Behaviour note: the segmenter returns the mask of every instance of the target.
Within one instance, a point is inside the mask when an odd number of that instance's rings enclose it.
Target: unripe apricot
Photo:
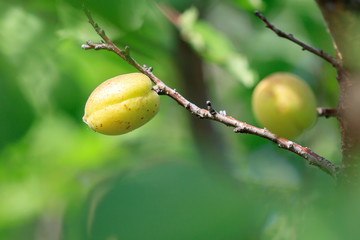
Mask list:
[[[252,97],[252,108],[256,119],[261,125],[277,135],[286,138],[295,138],[314,123],[317,117],[315,96],[307,84],[300,78],[292,74],[283,72],[275,73],[263,79],[255,88]]]
[[[97,132],[108,135],[120,135],[131,131],[143,125],[153,118],[159,110],[160,104],[160,99],[158,94],[152,90],[152,84],[149,78],[145,75],[141,73],[131,73],[129,74],[120,75],[106,81],[101,84],[92,92],[87,101],[85,108],[85,112],[83,120],[91,128]]]

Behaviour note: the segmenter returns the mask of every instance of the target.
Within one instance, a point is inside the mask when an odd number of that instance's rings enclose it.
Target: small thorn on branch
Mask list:
[[[128,57],[130,54],[130,47],[129,46],[125,46],[124,50],[121,50],[121,54],[122,54],[126,57]]]
[[[219,111],[220,115],[225,116],[227,115],[226,110],[221,110]]]
[[[205,114],[204,114],[202,109],[200,108],[195,112],[194,113],[198,118],[203,119],[205,118]]]
[[[234,128],[233,132],[234,131],[236,133],[245,133],[245,128],[242,126],[241,126]]]
[[[323,117],[327,118],[332,117],[337,117],[338,114],[337,109],[331,108],[323,108],[319,107],[318,109],[317,107],[317,113],[319,117]]]
[[[87,44],[85,44],[81,45],[81,48],[87,50],[92,49],[97,50],[104,49],[109,51],[113,51],[113,47],[110,45],[102,41],[101,40],[99,44],[95,44],[93,43],[89,40],[86,41]]]
[[[92,49],[92,47],[90,47],[90,46],[86,44],[82,44],[81,47],[81,48],[85,50]]]
[[[143,67],[146,71],[151,72],[152,72],[153,68],[153,67],[150,66],[149,68],[148,66],[144,64]]]
[[[288,140],[284,142],[279,142],[278,145],[279,148],[284,148],[289,149],[289,150],[294,148],[294,143],[292,141]]]
[[[208,111],[209,111],[211,115],[215,115],[218,113],[216,111],[212,106],[211,102],[209,101],[210,100],[206,101]]]

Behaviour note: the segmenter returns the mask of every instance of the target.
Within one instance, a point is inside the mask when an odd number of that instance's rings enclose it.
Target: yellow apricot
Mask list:
[[[83,120],[90,128],[97,132],[108,135],[120,135],[131,131],[143,125],[153,118],[158,112],[160,105],[160,98],[158,94],[152,90],[152,84],[149,78],[145,75],[141,73],[131,73],[129,74],[120,75],[106,81],[101,84],[92,92],[87,101],[85,108],[85,112]]]
[[[279,136],[287,138],[295,138],[314,123],[317,117],[316,108],[316,102],[315,97],[309,86],[300,78],[292,74],[283,72],[275,73],[263,79],[256,87],[252,95],[252,108],[256,119],[262,126]]]

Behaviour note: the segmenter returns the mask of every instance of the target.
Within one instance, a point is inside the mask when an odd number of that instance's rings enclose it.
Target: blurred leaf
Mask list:
[[[110,179],[107,183],[102,183],[92,195],[88,202],[85,215],[78,219],[82,219],[83,239],[126,239],[130,240],[137,239],[141,240],[180,239],[208,240],[227,239],[258,239],[259,229],[263,223],[265,215],[264,207],[257,201],[251,201],[251,196],[255,196],[251,192],[244,189],[239,189],[230,181],[194,166],[173,162],[169,162],[144,168],[114,179]]]
[[[258,10],[262,10],[264,7],[264,2],[261,0],[231,0],[234,2],[239,6],[242,8],[249,10],[253,10],[257,9]]]
[[[133,1],[122,0],[103,2],[101,4],[96,0],[86,0],[86,6],[91,12],[95,13],[103,19],[113,24],[121,31],[133,31],[141,27],[144,23],[144,18],[149,2],[145,0],[141,0]]]
[[[34,120],[34,112],[31,106],[25,97],[23,93],[14,79],[15,77],[12,71],[2,71],[0,74],[1,78],[0,85],[0,102],[3,104],[0,104],[0,112],[2,117],[0,119],[0,149],[6,145],[11,143],[19,139],[27,132]],[[5,59],[0,56],[0,63],[2,63],[2,68],[8,70],[13,68],[6,63]]]
[[[14,63],[19,63],[23,54],[27,51],[29,46],[41,32],[44,26],[40,19],[32,14],[28,13],[22,7],[14,6],[8,8],[4,15],[0,17],[0,29],[3,29],[0,33],[0,49],[9,60]],[[11,47],[15,43],[17,47]]]
[[[45,198],[38,197],[43,193],[42,184],[39,179],[29,178],[25,181],[14,182],[10,184],[9,183],[0,187],[0,229],[4,227],[4,226],[8,226],[25,220],[42,210]]]
[[[54,56],[47,53],[54,46],[53,36],[47,34],[46,26],[40,18],[22,7],[16,6],[8,6],[9,9],[0,21],[0,25],[4,32],[3,41],[0,42],[0,47],[9,64],[15,69],[12,80],[17,82],[26,99],[35,110],[38,115],[41,115],[50,108],[49,96],[48,94],[57,78],[58,73],[56,64],[54,60]],[[43,41],[39,41],[40,37]]]
[[[182,1],[176,0],[163,0],[160,2],[166,2],[171,6],[178,11],[182,12],[192,6],[204,6],[211,4],[212,1],[210,0],[180,0]]]
[[[284,191],[291,191],[295,190],[299,188],[300,180],[299,175],[297,171],[287,160],[289,160],[275,153],[271,145],[267,146],[252,152],[248,158],[248,166],[246,169],[246,176],[249,180],[270,188],[274,188],[281,189]]]
[[[263,231],[262,240],[294,240],[298,239],[297,234],[296,229],[293,222],[291,222],[289,218],[284,214],[272,214],[274,215],[270,215]]]
[[[220,65],[237,79],[242,82],[245,86],[250,87],[254,85],[257,80],[256,73],[250,68],[246,57],[238,53],[230,41],[220,32],[204,21],[198,20],[198,11],[194,8],[190,8],[181,15],[178,28],[184,40],[188,42],[198,54],[199,54],[206,60]]]

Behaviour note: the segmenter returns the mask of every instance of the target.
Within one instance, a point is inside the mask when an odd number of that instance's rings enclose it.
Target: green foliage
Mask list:
[[[257,77],[253,70],[249,69],[248,61],[246,57],[237,52],[236,48],[233,45],[223,34],[215,29],[205,21],[198,20],[198,11],[194,8],[190,8],[180,16],[178,27],[183,39],[188,42],[203,59],[217,64],[222,67],[233,76],[243,83],[246,87],[252,87],[256,81]]]
[[[8,71],[3,73],[0,83],[0,100],[3,104],[0,105],[0,111],[4,117],[0,118],[0,125],[2,126],[0,129],[0,148],[5,146],[18,140],[24,135],[31,125],[34,120],[34,111],[21,90],[18,85],[13,83],[13,78],[15,74],[13,74],[14,70]],[[0,59],[0,62],[4,63],[4,67],[8,69],[12,68],[6,62],[4,57],[4,60]],[[7,104],[5,103],[11,102],[12,104]]]
[[[263,9],[265,4],[264,3],[262,0],[234,0],[233,2],[239,6],[241,8],[248,10],[253,10],[258,9],[256,10],[261,10]]]
[[[88,219],[88,222],[83,222],[81,227],[83,231],[78,239],[105,239],[109,238],[124,239],[200,239],[238,239],[242,237],[249,239],[258,238],[259,234],[257,230],[264,223],[266,216],[266,210],[260,201],[253,201],[253,197],[258,196],[254,192],[244,189],[240,189],[232,182],[219,176],[210,174],[197,166],[167,161],[169,162],[153,165],[135,172],[118,177],[100,185],[91,195],[83,210],[83,214],[79,219]]]
[[[217,150],[210,156],[198,148],[205,140],[193,135],[191,115],[169,98],[161,97],[162,108],[157,117],[137,131],[118,137],[103,136],[92,131],[81,120],[86,99],[94,88],[103,81],[117,75],[137,71],[114,54],[106,51],[84,51],[79,47],[87,40],[98,42],[99,38],[89,24],[81,9],[81,1],[0,1],[0,4],[0,233],[0,239],[12,240],[65,239],[128,239],[287,239],[357,239],[358,193],[351,195],[340,187],[334,190],[333,181],[320,170],[305,165],[301,158],[279,149],[268,141],[255,136],[233,134],[231,129],[215,123],[214,128],[224,145],[223,151],[215,142],[206,148]],[[166,2],[183,14],[183,24],[176,29],[151,1],[91,1],[85,1],[95,19],[115,43],[122,47],[129,44],[132,55],[139,63],[154,67],[154,73],[167,84],[182,93],[184,86],[177,64],[179,37],[188,42],[203,61],[209,98],[217,110],[225,109],[227,114],[254,125],[250,102],[253,86],[258,79],[278,71],[294,72],[306,80],[313,88],[320,106],[336,106],[337,90],[334,70],[321,60],[264,28],[264,24],[252,14],[252,9],[261,7],[271,21],[286,32],[290,32],[303,41],[332,53],[332,45],[314,1],[246,1],[242,0],[214,1],[184,1],[170,0]],[[334,161],[341,158],[337,125],[335,119],[319,119],[317,124],[296,141],[325,157]],[[232,174],[217,173],[208,163],[215,159],[229,160]]]

